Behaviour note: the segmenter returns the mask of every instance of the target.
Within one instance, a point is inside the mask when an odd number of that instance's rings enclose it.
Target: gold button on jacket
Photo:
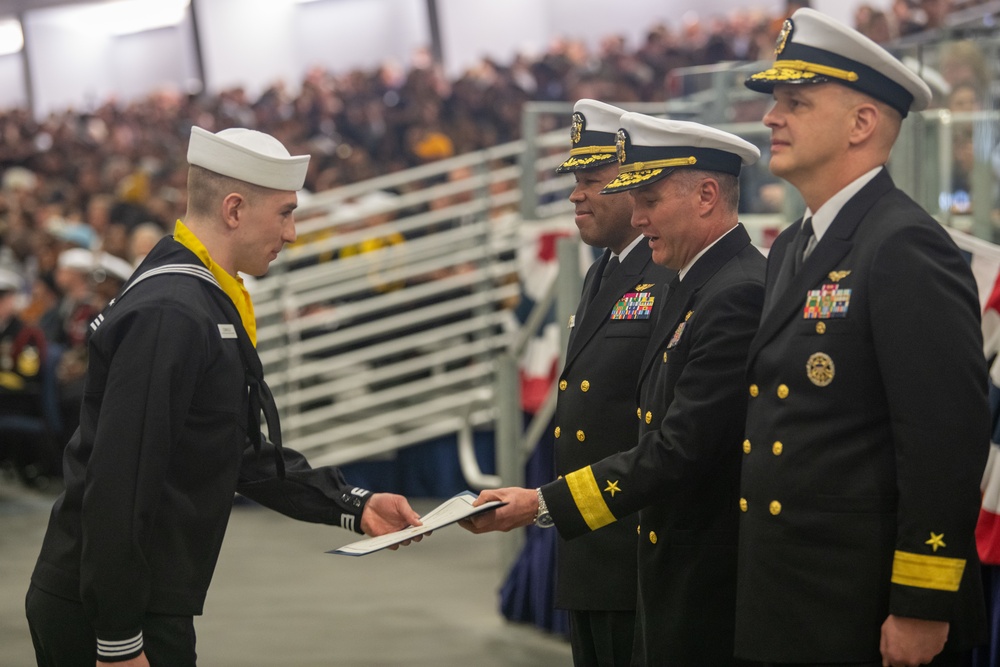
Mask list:
[[[772,515],[776,516],[780,514],[782,510],[782,506],[781,503],[775,500],[770,503],[769,510]]]

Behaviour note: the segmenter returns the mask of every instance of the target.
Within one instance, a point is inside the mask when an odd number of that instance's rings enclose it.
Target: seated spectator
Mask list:
[[[60,301],[56,307],[55,330],[46,332],[47,338],[53,343],[59,345],[61,354],[56,373],[59,391],[60,410],[64,427],[63,440],[67,439],[77,427],[87,365],[88,343],[91,331],[90,324],[99,312],[96,304],[91,275],[96,265],[93,253],[80,247],[63,251],[59,256],[54,281],[60,292]]]
[[[127,257],[134,267],[138,266],[149,252],[167,233],[159,224],[152,222],[147,222],[136,226],[129,235],[128,242],[128,252]]]
[[[94,298],[94,307],[99,312],[109,305],[110,301],[118,295],[125,283],[132,274],[134,267],[127,261],[109,253],[99,253],[95,265],[90,277],[93,286]]]
[[[25,481],[35,484],[43,484],[49,475],[58,474],[59,455],[56,447],[57,427],[46,404],[47,378],[47,345],[43,334],[39,328],[24,322],[19,315],[19,300],[22,283],[20,276],[6,269],[0,269],[0,462],[11,462]]]

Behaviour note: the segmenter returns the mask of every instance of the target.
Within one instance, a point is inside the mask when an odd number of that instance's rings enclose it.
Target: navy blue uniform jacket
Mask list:
[[[564,475],[637,444],[639,432],[634,413],[634,397],[642,361],[658,314],[664,305],[667,285],[677,272],[653,264],[649,246],[643,238],[605,280],[591,301],[592,288],[605,263],[599,260],[592,265],[583,285],[583,296],[574,321],[563,371],[559,379],[559,392],[554,421],[556,475]],[[555,602],[558,607],[576,610],[634,610],[636,602],[636,515],[574,540],[559,540],[557,551],[557,581]],[[622,306],[651,298],[651,308],[628,314]]]
[[[266,443],[258,455],[248,444],[248,386],[236,336],[247,337],[236,309],[221,288],[193,275],[164,275],[140,281],[95,321],[80,426],[66,448],[64,459],[65,492],[56,500],[32,579],[36,587],[65,598],[82,601],[99,638],[106,640],[128,639],[141,631],[143,614],[199,615],[214,570],[236,491],[289,516],[304,520],[346,526],[360,533],[360,517],[368,492],[351,490],[336,468],[311,469],[300,454],[283,449],[285,476],[278,478],[272,445]],[[153,249],[129,283],[148,270],[170,264],[208,271],[192,252],[168,236]]]
[[[596,530],[639,511],[637,630],[632,663],[639,665],[708,665],[719,667],[733,662],[733,644],[740,451],[747,399],[745,384],[746,353],[759,321],[764,291],[765,261],[741,225],[724,236],[699,259],[667,298],[642,364],[636,412],[641,431],[636,447],[576,471],[542,488],[559,533],[568,539]]]
[[[973,533],[980,503],[979,486],[989,447],[986,362],[983,355],[976,287],[968,263],[944,229],[899,189],[884,170],[845,204],[796,276],[781,286],[777,276],[790,259],[789,245],[801,223],[794,224],[777,239],[769,257],[765,312],[748,360],[749,409],[743,458],[736,649],[740,657],[777,662],[823,663],[879,661],[880,628],[889,614],[950,621],[949,647],[968,647],[984,637],[984,603]]]

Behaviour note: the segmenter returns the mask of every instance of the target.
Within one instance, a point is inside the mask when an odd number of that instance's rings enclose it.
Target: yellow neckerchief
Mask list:
[[[174,233],[175,240],[193,252],[211,272],[227,295],[232,301],[236,307],[244,327],[252,343],[256,348],[256,323],[253,304],[251,298],[240,277],[231,275],[213,261],[204,245],[181,221],[177,220]]]

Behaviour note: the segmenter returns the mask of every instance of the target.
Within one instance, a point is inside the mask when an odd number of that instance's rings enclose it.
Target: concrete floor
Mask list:
[[[556,667],[572,665],[568,643],[529,627],[507,623],[498,612],[498,589],[505,575],[500,564],[501,536],[474,536],[454,525],[441,530],[420,543],[394,552],[385,551],[359,558],[329,555],[323,552],[353,541],[353,536],[339,529],[297,522],[260,508],[235,508],[203,616],[197,619],[199,664],[211,667],[249,667],[279,664],[288,667],[344,666],[375,667],[402,665],[413,667]],[[23,611],[23,600],[54,496],[30,491],[9,479],[0,479],[0,666],[29,667],[35,664]],[[438,501],[413,501],[415,509],[422,514],[436,505]]]

